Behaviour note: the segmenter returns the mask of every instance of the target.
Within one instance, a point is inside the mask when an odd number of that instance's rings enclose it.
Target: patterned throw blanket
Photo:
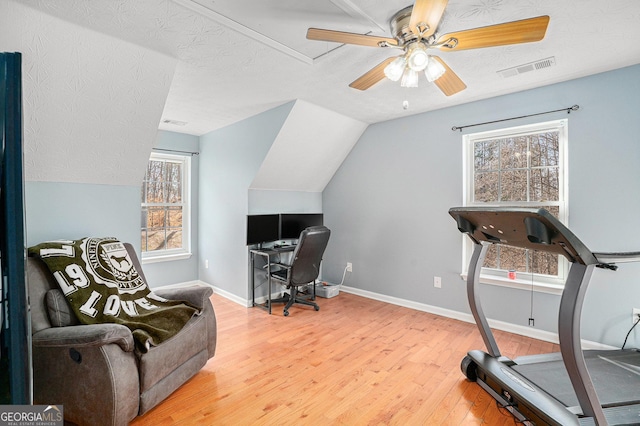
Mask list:
[[[199,314],[197,309],[181,301],[169,301],[154,294],[147,286],[144,280],[136,269],[123,243],[113,238],[86,238],[75,241],[49,241],[29,248],[29,254],[41,258],[47,265],[81,324],[116,323],[124,325],[131,329],[138,351],[145,352],[153,345],[157,345],[168,339],[181,330],[194,314]]]

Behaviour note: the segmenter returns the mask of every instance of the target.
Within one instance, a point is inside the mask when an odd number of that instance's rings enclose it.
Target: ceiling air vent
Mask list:
[[[179,126],[184,126],[189,123],[183,121],[168,119],[164,119],[163,118],[162,123],[167,124]]]
[[[555,65],[555,57],[550,57],[529,63],[520,65],[502,70],[498,71],[504,78],[511,77],[531,71],[535,71],[543,69],[548,68]]]

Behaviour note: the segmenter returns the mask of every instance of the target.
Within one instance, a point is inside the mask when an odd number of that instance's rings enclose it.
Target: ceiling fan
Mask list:
[[[428,54],[428,49],[438,49],[442,51],[463,50],[539,41],[544,38],[550,17],[542,16],[445,34],[437,37],[435,33],[449,0],[415,0],[415,4],[399,11],[389,20],[393,38],[314,28],[308,28],[307,39],[382,48],[398,48],[404,51],[403,55],[388,58],[351,83],[350,87],[361,90],[366,90],[386,77],[393,81],[401,80],[401,85],[405,87],[417,87],[419,72],[424,72],[428,80],[435,83],[447,97],[465,89],[466,85],[441,58]]]

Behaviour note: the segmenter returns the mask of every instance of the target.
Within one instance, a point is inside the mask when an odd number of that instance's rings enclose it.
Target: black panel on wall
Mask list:
[[[0,398],[8,400],[4,403],[19,404],[31,404],[31,343],[29,325],[29,316],[25,271],[25,250],[22,142],[23,138],[21,57],[21,53],[0,53],[0,138],[1,142],[0,185],[0,264],[2,273],[0,315],[2,325],[0,329],[1,357],[0,368],[4,369],[2,376],[6,381],[0,394]]]

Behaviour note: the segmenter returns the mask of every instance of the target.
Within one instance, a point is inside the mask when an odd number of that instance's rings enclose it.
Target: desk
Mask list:
[[[275,248],[257,249],[251,249],[250,252],[251,287],[252,299],[252,306],[261,308],[267,310],[270,315],[272,306],[271,299],[272,290],[271,277],[271,269],[272,257],[283,253],[292,252],[295,248],[294,244],[290,246],[287,246]],[[255,299],[255,260],[256,256],[261,256],[265,258],[266,264],[266,270],[268,287],[267,300],[268,302],[266,306],[256,304]]]

